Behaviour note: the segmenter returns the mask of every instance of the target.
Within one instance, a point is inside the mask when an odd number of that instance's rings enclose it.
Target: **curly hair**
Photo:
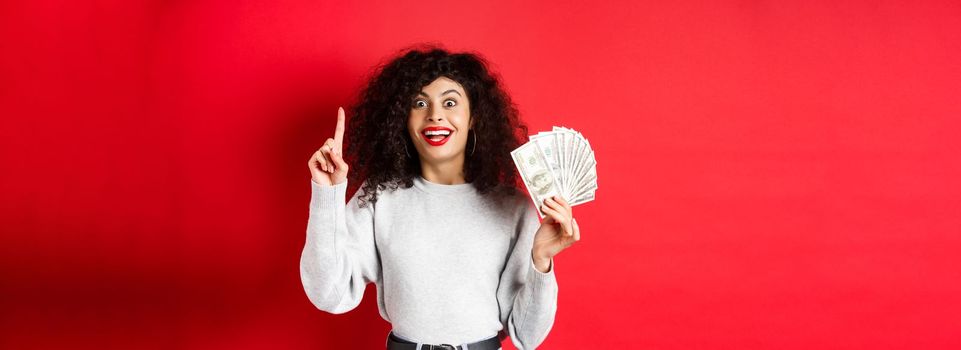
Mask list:
[[[481,194],[506,195],[515,194],[519,187],[510,152],[520,145],[528,130],[520,119],[518,110],[501,84],[498,75],[490,71],[487,60],[475,52],[452,53],[436,45],[416,45],[403,50],[398,55],[373,70],[367,84],[360,92],[350,110],[346,139],[345,156],[352,166],[347,179],[354,184],[364,182],[359,200],[361,206],[375,202],[380,191],[411,187],[416,176],[422,175],[419,157],[406,129],[413,99],[422,88],[442,76],[458,82],[467,92],[475,138],[466,146],[472,150],[465,155],[464,173],[466,182],[471,183]]]

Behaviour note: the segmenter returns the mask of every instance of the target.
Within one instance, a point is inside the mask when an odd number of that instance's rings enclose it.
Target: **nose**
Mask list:
[[[435,122],[442,121],[443,119],[443,112],[441,109],[437,108],[432,108],[429,113],[428,118],[429,121]]]

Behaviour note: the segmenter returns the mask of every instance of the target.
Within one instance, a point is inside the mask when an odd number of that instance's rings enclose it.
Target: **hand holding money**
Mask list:
[[[536,233],[531,253],[535,268],[542,273],[548,273],[552,268],[549,263],[553,257],[580,239],[580,229],[573,215],[572,206],[592,201],[597,187],[596,161],[589,143],[581,134],[573,130],[555,126],[551,132],[542,132],[530,137],[530,141],[510,153],[542,220],[541,225]]]
[[[572,211],[571,207],[561,196],[554,196],[544,200],[542,209],[547,215],[536,232],[531,252],[534,265],[537,270],[543,273],[548,273],[551,269],[550,261],[553,257],[576,242],[580,240],[580,230]]]

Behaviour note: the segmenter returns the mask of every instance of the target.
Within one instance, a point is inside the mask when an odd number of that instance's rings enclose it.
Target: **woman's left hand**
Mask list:
[[[545,199],[542,209],[547,216],[541,221],[541,225],[535,235],[532,253],[532,257],[536,268],[540,271],[546,273],[551,270],[550,260],[556,255],[580,239],[578,223],[573,218],[572,207],[560,196],[555,196]]]

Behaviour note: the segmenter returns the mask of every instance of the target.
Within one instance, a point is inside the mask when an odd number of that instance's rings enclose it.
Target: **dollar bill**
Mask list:
[[[529,142],[515,150],[511,154],[539,214],[543,219],[545,215],[541,208],[544,199],[555,195],[563,198],[572,206],[585,203],[594,200],[597,184],[596,159],[590,143],[580,132],[566,127],[554,126],[551,131],[541,132],[529,136]]]
[[[545,217],[542,207],[544,200],[550,197],[560,195],[560,187],[558,183],[557,177],[552,170],[545,154],[539,146],[539,142],[528,142],[510,153],[512,157],[520,175],[541,218]]]

